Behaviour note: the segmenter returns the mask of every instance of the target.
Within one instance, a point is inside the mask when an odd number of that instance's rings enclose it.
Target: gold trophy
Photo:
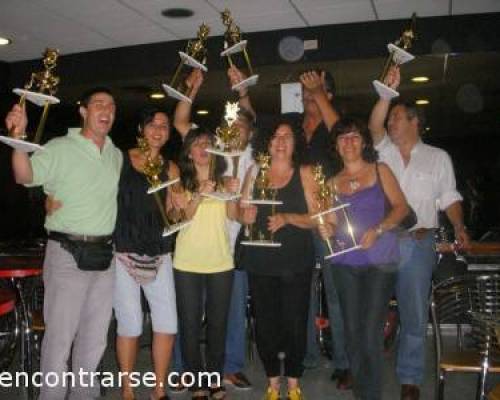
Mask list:
[[[226,57],[230,66],[234,64],[233,56],[241,52],[243,53],[244,60],[250,76],[237,84],[232,86],[232,90],[236,91],[242,88],[252,86],[257,84],[259,76],[254,73],[248,52],[246,47],[247,45],[247,40],[242,40],[240,28],[235,23],[229,10],[225,9],[221,14],[222,21],[226,28],[226,31],[224,35],[224,51],[221,52],[221,57]]]
[[[165,211],[165,206],[159,193],[159,191],[171,185],[179,183],[180,179],[178,178],[170,180],[166,182],[162,182],[159,176],[164,169],[164,161],[160,154],[156,159],[152,158],[149,146],[146,139],[142,137],[137,138],[140,151],[147,157],[143,169],[143,173],[146,177],[150,185],[147,194],[153,194],[164,224],[164,230],[161,236],[165,237],[170,235],[189,225],[190,222],[180,224],[178,223],[173,225],[169,223],[168,217]]]
[[[201,24],[197,34],[197,39],[188,42],[185,52],[179,51],[178,53],[181,59],[169,84],[162,84],[162,87],[169,96],[185,102],[192,103],[192,101],[189,97],[189,88],[184,88],[184,83],[179,81],[180,74],[185,65],[207,72],[206,59],[207,52],[205,47],[210,29],[206,24]]]
[[[314,178],[319,187],[317,198],[319,212],[311,216],[312,219],[318,219],[320,224],[324,224],[324,216],[330,213],[339,211],[342,214],[336,218],[344,218],[346,233],[350,241],[341,240],[337,238],[333,242],[326,240],[327,245],[329,250],[329,254],[325,256],[325,260],[339,255],[362,248],[360,247],[354,234],[354,229],[350,221],[348,209],[351,203],[344,203],[340,200],[334,187],[330,187],[327,183],[321,165],[316,165],[313,170]]]
[[[413,12],[410,27],[403,31],[400,38],[393,43],[387,45],[389,55],[385,63],[384,68],[379,80],[374,80],[373,83],[375,89],[380,97],[389,100],[399,96],[398,92],[383,83],[390,68],[396,65],[401,65],[407,62],[412,61],[415,57],[406,50],[410,49],[415,38],[416,34],[416,14]]]
[[[225,113],[223,125],[216,129],[216,135],[215,146],[214,146],[205,150],[211,155],[211,162],[210,166],[211,170],[211,175],[213,178],[216,161],[214,157],[221,156],[230,159],[233,165],[233,178],[237,177],[239,159],[243,152],[241,148],[241,142],[239,129],[234,123],[238,117],[239,108],[238,103],[233,103],[227,102],[225,108]],[[208,197],[218,198],[218,200],[229,201],[234,200],[240,197],[241,193],[229,193],[216,191],[205,195]]]
[[[268,154],[262,153],[256,156],[256,159],[259,169],[254,180],[254,184],[257,191],[257,199],[250,198],[242,201],[247,204],[271,206],[271,215],[275,215],[277,205],[283,205],[282,201],[276,199],[277,194],[277,190],[270,187],[269,173],[271,160],[271,156]],[[245,226],[245,235],[248,239],[241,242],[242,245],[248,246],[271,247],[281,247],[281,243],[274,240],[274,235],[271,233],[268,238],[266,232],[259,231],[255,233],[253,225]],[[253,196],[253,186],[250,190],[249,196]]]
[[[50,105],[60,103],[60,100],[54,96],[61,79],[53,74],[59,54],[58,50],[47,48],[43,56],[43,62],[45,69],[36,73],[32,73],[29,82],[27,82],[23,89],[17,88],[12,91],[20,96],[19,105],[24,106],[27,100],[43,108],[43,112],[37,128],[33,142],[26,141],[26,135],[20,139],[15,139],[10,137],[0,136],[0,140],[15,149],[24,152],[32,152],[36,150],[43,149],[43,147],[39,145],[48,115]]]

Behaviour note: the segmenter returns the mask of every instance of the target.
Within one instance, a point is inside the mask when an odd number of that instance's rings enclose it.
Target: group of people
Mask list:
[[[162,109],[146,109],[141,115],[138,134],[148,148],[135,148],[123,153],[109,139],[116,109],[113,96],[107,88],[94,88],[83,96],[79,110],[83,126],[49,142],[31,157],[14,149],[12,161],[16,182],[29,186],[42,186],[51,199],[45,225],[48,236],[43,275],[45,332],[41,357],[41,373],[66,371],[71,357],[73,371],[95,371],[106,347],[108,328],[113,308],[117,322],[116,353],[121,372],[134,371],[143,318],[141,288],[150,309],[153,330],[152,359],[157,382],[150,399],[168,399],[164,383],[170,366],[182,373],[215,372],[240,390],[252,387],[244,374],[246,309],[249,292],[255,320],[257,348],[268,379],[264,400],[281,399],[281,362],[286,376],[287,400],[304,399],[299,383],[308,349],[308,325],[312,324],[309,309],[314,261],[322,262],[334,344],[334,376],[340,389],[353,388],[356,399],[371,400],[382,399],[383,330],[389,299],[396,293],[401,321],[397,366],[402,400],[418,400],[424,371],[424,352],[429,292],[436,258],[433,244],[438,208],[446,211],[459,241],[467,247],[468,241],[451,161],[444,151],[421,142],[423,118],[413,105],[378,99],[367,125],[336,110],[334,80],[327,72],[314,70],[302,73],[304,115],[275,117],[271,127],[261,127],[246,87],[238,89],[240,110],[237,121],[242,152],[234,178],[231,164],[205,151],[215,143],[214,133],[191,122],[191,102],[179,101],[172,122],[184,141],[176,161],[163,159],[161,151],[170,137],[172,121]],[[338,201],[350,204],[348,219],[337,213],[328,214],[322,223],[311,216],[318,211],[318,187],[312,167],[321,164]],[[280,206],[255,206],[245,200],[259,196],[254,180],[260,166],[253,160],[260,153],[269,154],[268,184]],[[280,248],[247,246],[234,258],[240,231],[251,225],[259,231],[272,233]],[[147,190],[150,184],[144,171],[152,161],[162,166],[161,181],[181,179],[160,193],[162,211]],[[16,104],[5,118],[10,135],[20,138],[26,131],[27,117],[24,108]],[[199,382],[190,388],[192,399],[226,399],[225,386]],[[348,242],[350,225],[361,248],[326,260],[326,241]],[[165,226],[162,213],[172,221],[189,220],[190,224],[174,236],[161,237]],[[185,81],[192,102],[203,83],[203,73],[194,69]],[[67,388],[42,386],[41,400],[65,399]],[[96,387],[71,387],[69,398],[94,398]],[[220,201],[209,194],[220,190],[243,193],[240,200]],[[413,208],[418,221],[409,231],[397,227]],[[400,77],[397,66],[389,72],[385,83],[396,90]],[[246,77],[234,65],[227,71],[231,86]],[[130,381],[125,378],[121,398],[128,400],[136,398]],[[203,315],[206,321],[204,357],[200,343]]]

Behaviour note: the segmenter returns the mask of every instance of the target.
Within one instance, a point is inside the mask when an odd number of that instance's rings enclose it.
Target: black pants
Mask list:
[[[388,304],[395,288],[397,264],[376,266],[358,267],[339,265],[333,265],[333,272],[338,292],[344,321],[347,349],[354,380],[354,394],[361,400],[381,400],[383,356],[383,330],[388,310]]]
[[[209,274],[191,273],[174,270],[175,286],[182,354],[186,372],[197,373],[205,371],[215,373],[223,374],[225,355],[225,347],[227,320],[233,281],[233,271]],[[206,368],[203,367],[200,343],[202,318],[204,309],[206,314],[207,323],[206,338],[206,350],[205,354]],[[195,385],[191,390],[197,390],[207,385]]]
[[[277,355],[281,352],[285,352],[285,376],[299,378],[303,372],[303,361],[306,351],[308,310],[310,297],[311,271],[306,273],[287,276],[267,276],[249,273],[249,281],[250,291],[253,303],[256,322],[256,341],[259,355],[263,363],[268,377],[275,377],[280,375],[280,361]]]

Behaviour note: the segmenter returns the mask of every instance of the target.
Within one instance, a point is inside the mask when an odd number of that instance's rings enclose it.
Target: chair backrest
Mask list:
[[[492,333],[491,325],[482,322],[482,318],[486,317],[495,320],[500,314],[500,275],[464,275],[450,278],[440,283],[433,288],[431,302],[431,312],[433,328],[435,336],[436,354],[439,363],[443,350],[443,324],[452,324],[456,326],[457,332],[457,348],[461,351],[462,343],[462,329],[464,325],[471,326],[472,338],[475,345],[479,350],[483,350],[491,344],[496,344],[496,339]]]

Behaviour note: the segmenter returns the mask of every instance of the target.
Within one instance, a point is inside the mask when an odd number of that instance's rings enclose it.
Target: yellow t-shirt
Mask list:
[[[173,264],[176,269],[186,272],[201,273],[215,273],[228,271],[234,268],[233,259],[231,252],[227,225],[226,206],[225,202],[208,198],[204,198],[198,207],[190,225],[186,228],[180,231],[176,240],[176,245]]]

